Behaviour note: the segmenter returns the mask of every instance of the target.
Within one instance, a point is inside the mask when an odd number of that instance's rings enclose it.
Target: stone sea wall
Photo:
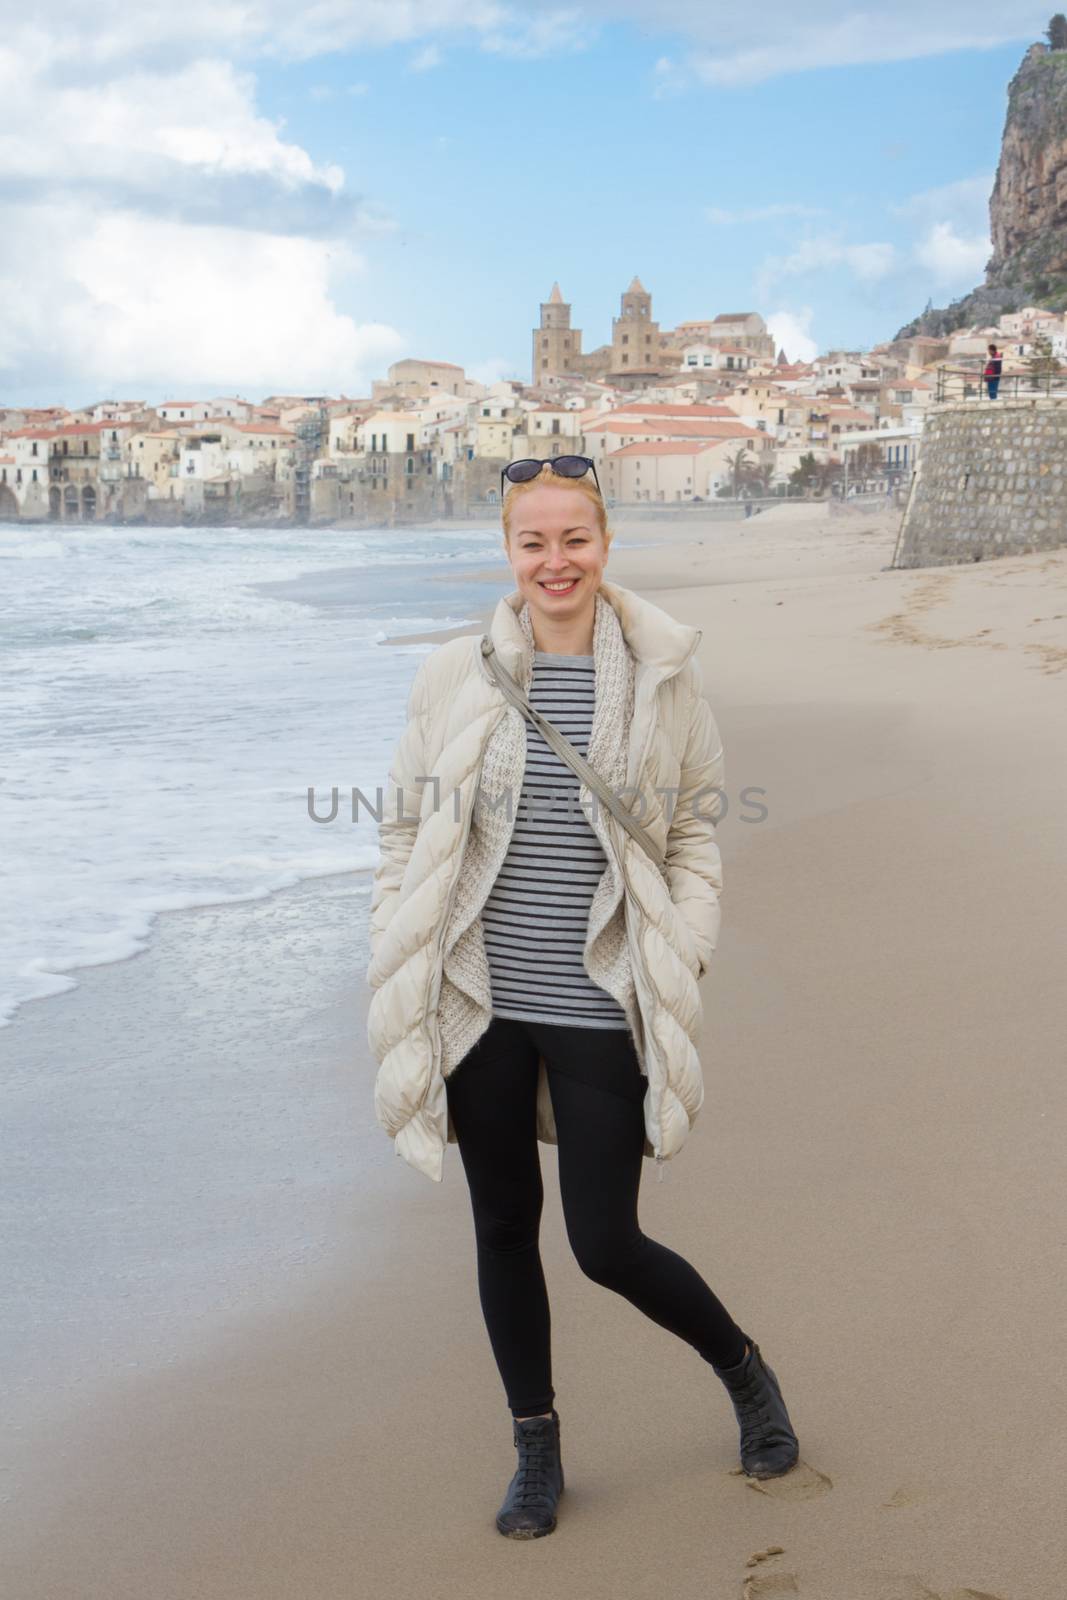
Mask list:
[[[902,568],[947,564],[1031,552],[1067,544],[1067,397],[1054,398],[973,400],[936,406],[926,418],[913,485],[893,565]]]

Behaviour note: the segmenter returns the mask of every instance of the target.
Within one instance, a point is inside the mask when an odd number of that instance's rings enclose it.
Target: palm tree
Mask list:
[[[731,477],[734,499],[739,498],[740,484],[747,468],[754,463],[749,462],[749,453],[746,447],[741,446],[732,457],[727,456],[726,462],[731,471]]]

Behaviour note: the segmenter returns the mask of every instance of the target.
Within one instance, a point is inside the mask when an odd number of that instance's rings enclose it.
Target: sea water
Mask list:
[[[166,529],[49,525],[0,526],[0,1028],[10,1022],[21,1004],[71,989],[81,969],[130,957],[145,949],[161,910],[256,899],[301,881],[374,865],[377,833],[367,812],[354,825],[345,799],[355,785],[371,797],[386,778],[416,661],[430,645],[382,646],[386,637],[463,624],[482,614],[494,591],[481,582],[437,584],[434,575],[500,562],[502,592],[507,574],[495,530]],[[307,791],[314,790],[317,816],[328,816],[335,786],[342,800],[334,823],[313,821]]]

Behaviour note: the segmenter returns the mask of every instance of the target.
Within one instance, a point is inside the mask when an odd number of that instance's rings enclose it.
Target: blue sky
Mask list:
[[[9,0],[0,1],[0,192],[9,221],[0,252],[7,321],[0,325],[0,403],[82,402],[108,394],[168,398],[176,392],[364,391],[394,358],[410,354],[462,362],[476,377],[529,376],[529,328],[557,278],[589,348],[608,339],[620,291],[639,273],[663,326],[724,311],[759,309],[792,356],[887,339],[928,300],[941,305],[980,282],[988,252],[988,204],[1012,73],[1047,23],[1047,12],[945,3],[933,19],[913,0],[879,15],[821,0],[800,17],[771,0],[751,25],[711,0],[589,2],[555,11],[487,0],[324,1],[314,17],[264,0],[198,0],[135,29],[117,0],[101,0],[91,19],[59,0],[52,32],[22,22]]]

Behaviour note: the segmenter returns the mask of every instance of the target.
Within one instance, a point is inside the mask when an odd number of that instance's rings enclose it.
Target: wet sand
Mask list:
[[[756,1485],[737,1471],[737,1429],[723,1389],[695,1353],[579,1272],[565,1242],[552,1147],[540,1147],[546,1187],[542,1250],[553,1303],[554,1366],[567,1484],[555,1535],[526,1545],[500,1539],[492,1519],[515,1462],[508,1415],[478,1307],[468,1196],[455,1145],[439,1187],[394,1159],[381,1132],[382,1159],[330,1193],[338,1229],[312,1283],[301,1278],[288,1304],[233,1324],[166,1372],[128,1373],[84,1405],[19,1432],[20,1493],[6,1502],[0,1588],[21,1600],[405,1600],[673,1596],[677,1600],[966,1600],[1050,1600],[1067,1589],[1061,1494],[1067,1457],[1050,1360],[1065,1319],[1062,1005],[1067,683],[1067,551],[919,572],[888,572],[896,518],[785,521],[791,507],[692,539],[612,554],[609,573],[704,630],[701,665],[726,746],[723,931],[704,993],[705,1108],[663,1184],[643,1184],[642,1225],[701,1269],[779,1374],[801,1441],[802,1465],[782,1480]],[[365,998],[355,978],[341,1010],[316,1012],[314,1048],[321,1072],[349,1074],[360,1149],[374,1074],[359,1024]],[[485,621],[506,586],[487,584]]]

